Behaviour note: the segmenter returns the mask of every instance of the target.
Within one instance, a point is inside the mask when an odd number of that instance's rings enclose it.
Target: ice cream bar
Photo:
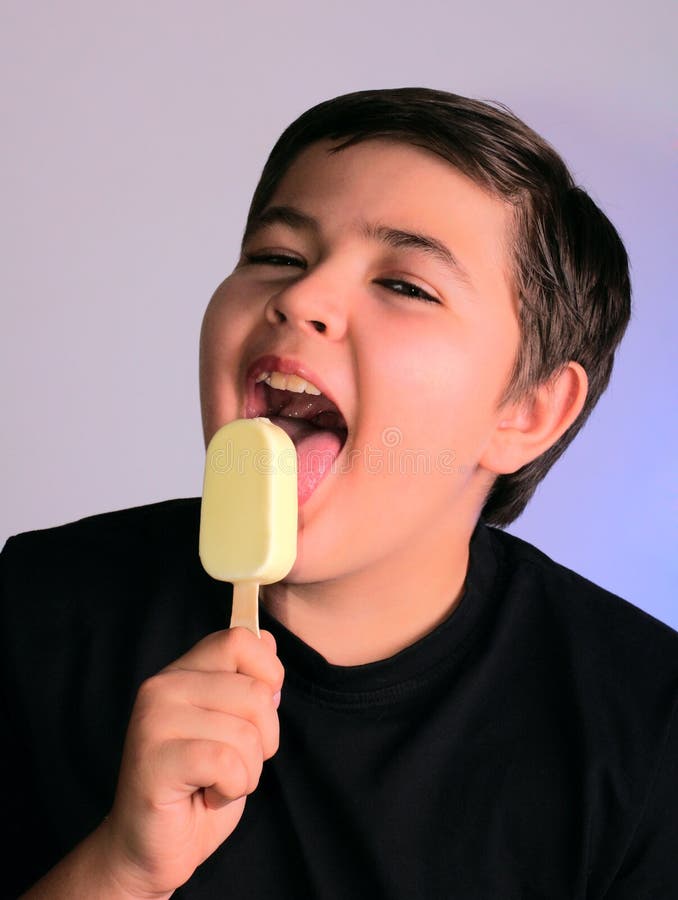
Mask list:
[[[219,429],[212,438],[207,448],[200,523],[199,554],[203,567],[214,579],[233,583],[233,606],[230,626],[244,625],[258,635],[258,585],[279,581],[290,571],[296,558],[298,505],[297,494],[297,457],[293,441],[282,429],[264,417],[235,420]]]

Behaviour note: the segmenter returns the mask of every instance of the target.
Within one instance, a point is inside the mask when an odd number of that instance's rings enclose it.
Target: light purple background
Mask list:
[[[549,555],[678,628],[675,512],[676,192],[676,6],[669,0],[650,0],[637,9],[618,2],[429,2],[257,3],[163,0],[99,2],[5,0],[0,7],[2,238],[3,247],[1,336],[3,460],[0,542],[13,533],[164,498],[200,494],[203,460],[197,388],[197,341],[202,312],[213,290],[234,263],[248,201],[267,153],[282,129],[303,110],[324,98],[367,87],[430,86],[505,102],[560,149],[577,177],[618,226],[632,258],[635,311],[609,390],[590,421],[511,531],[536,544]]]

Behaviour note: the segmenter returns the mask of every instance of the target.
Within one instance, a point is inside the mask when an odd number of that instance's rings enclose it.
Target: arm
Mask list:
[[[113,873],[108,870],[106,846],[110,839],[107,833],[108,822],[106,821],[84,840],[34,886],[29,891],[22,895],[21,900],[70,900],[75,897],[87,897],[93,900],[138,900],[142,897],[147,898],[168,898],[174,892],[150,894],[132,894],[117,881]]]
[[[262,631],[261,641],[245,628],[211,634],[174,663],[142,684],[131,715],[113,808],[107,819],[25,895],[26,900],[65,900],[78,896],[116,900],[134,900],[170,897],[234,830],[242,815],[248,795],[256,789],[264,761],[277,752],[279,736],[276,693],[282,685],[283,674],[272,635]]]

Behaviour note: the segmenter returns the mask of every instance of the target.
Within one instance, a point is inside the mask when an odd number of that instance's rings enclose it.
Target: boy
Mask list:
[[[266,414],[293,436],[299,461],[299,553],[288,578],[262,591],[262,640],[242,628],[224,632],[226,589],[203,574],[197,559],[198,501],[178,501],[108,515],[11,540],[5,549],[4,684],[15,687],[8,703],[7,819],[16,834],[7,866],[10,892],[23,890],[56,864],[27,897],[338,898],[666,898],[678,896],[676,735],[670,721],[678,690],[678,639],[675,632],[498,529],[519,515],[538,483],[582,425],[608,382],[616,347],[629,320],[627,255],[615,231],[543,140],[503,109],[425,88],[360,92],[318,105],[290,126],[271,153],[252,201],[239,262],[208,305],[201,337],[201,395],[205,439],[232,419]]]

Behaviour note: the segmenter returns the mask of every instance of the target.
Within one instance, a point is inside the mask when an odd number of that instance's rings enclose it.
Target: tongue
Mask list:
[[[271,421],[282,428],[291,437],[297,452],[298,490],[298,501],[300,506],[307,500],[328,473],[333,462],[339,454],[342,444],[338,434],[330,430],[317,428],[304,419],[281,416],[270,416]]]

